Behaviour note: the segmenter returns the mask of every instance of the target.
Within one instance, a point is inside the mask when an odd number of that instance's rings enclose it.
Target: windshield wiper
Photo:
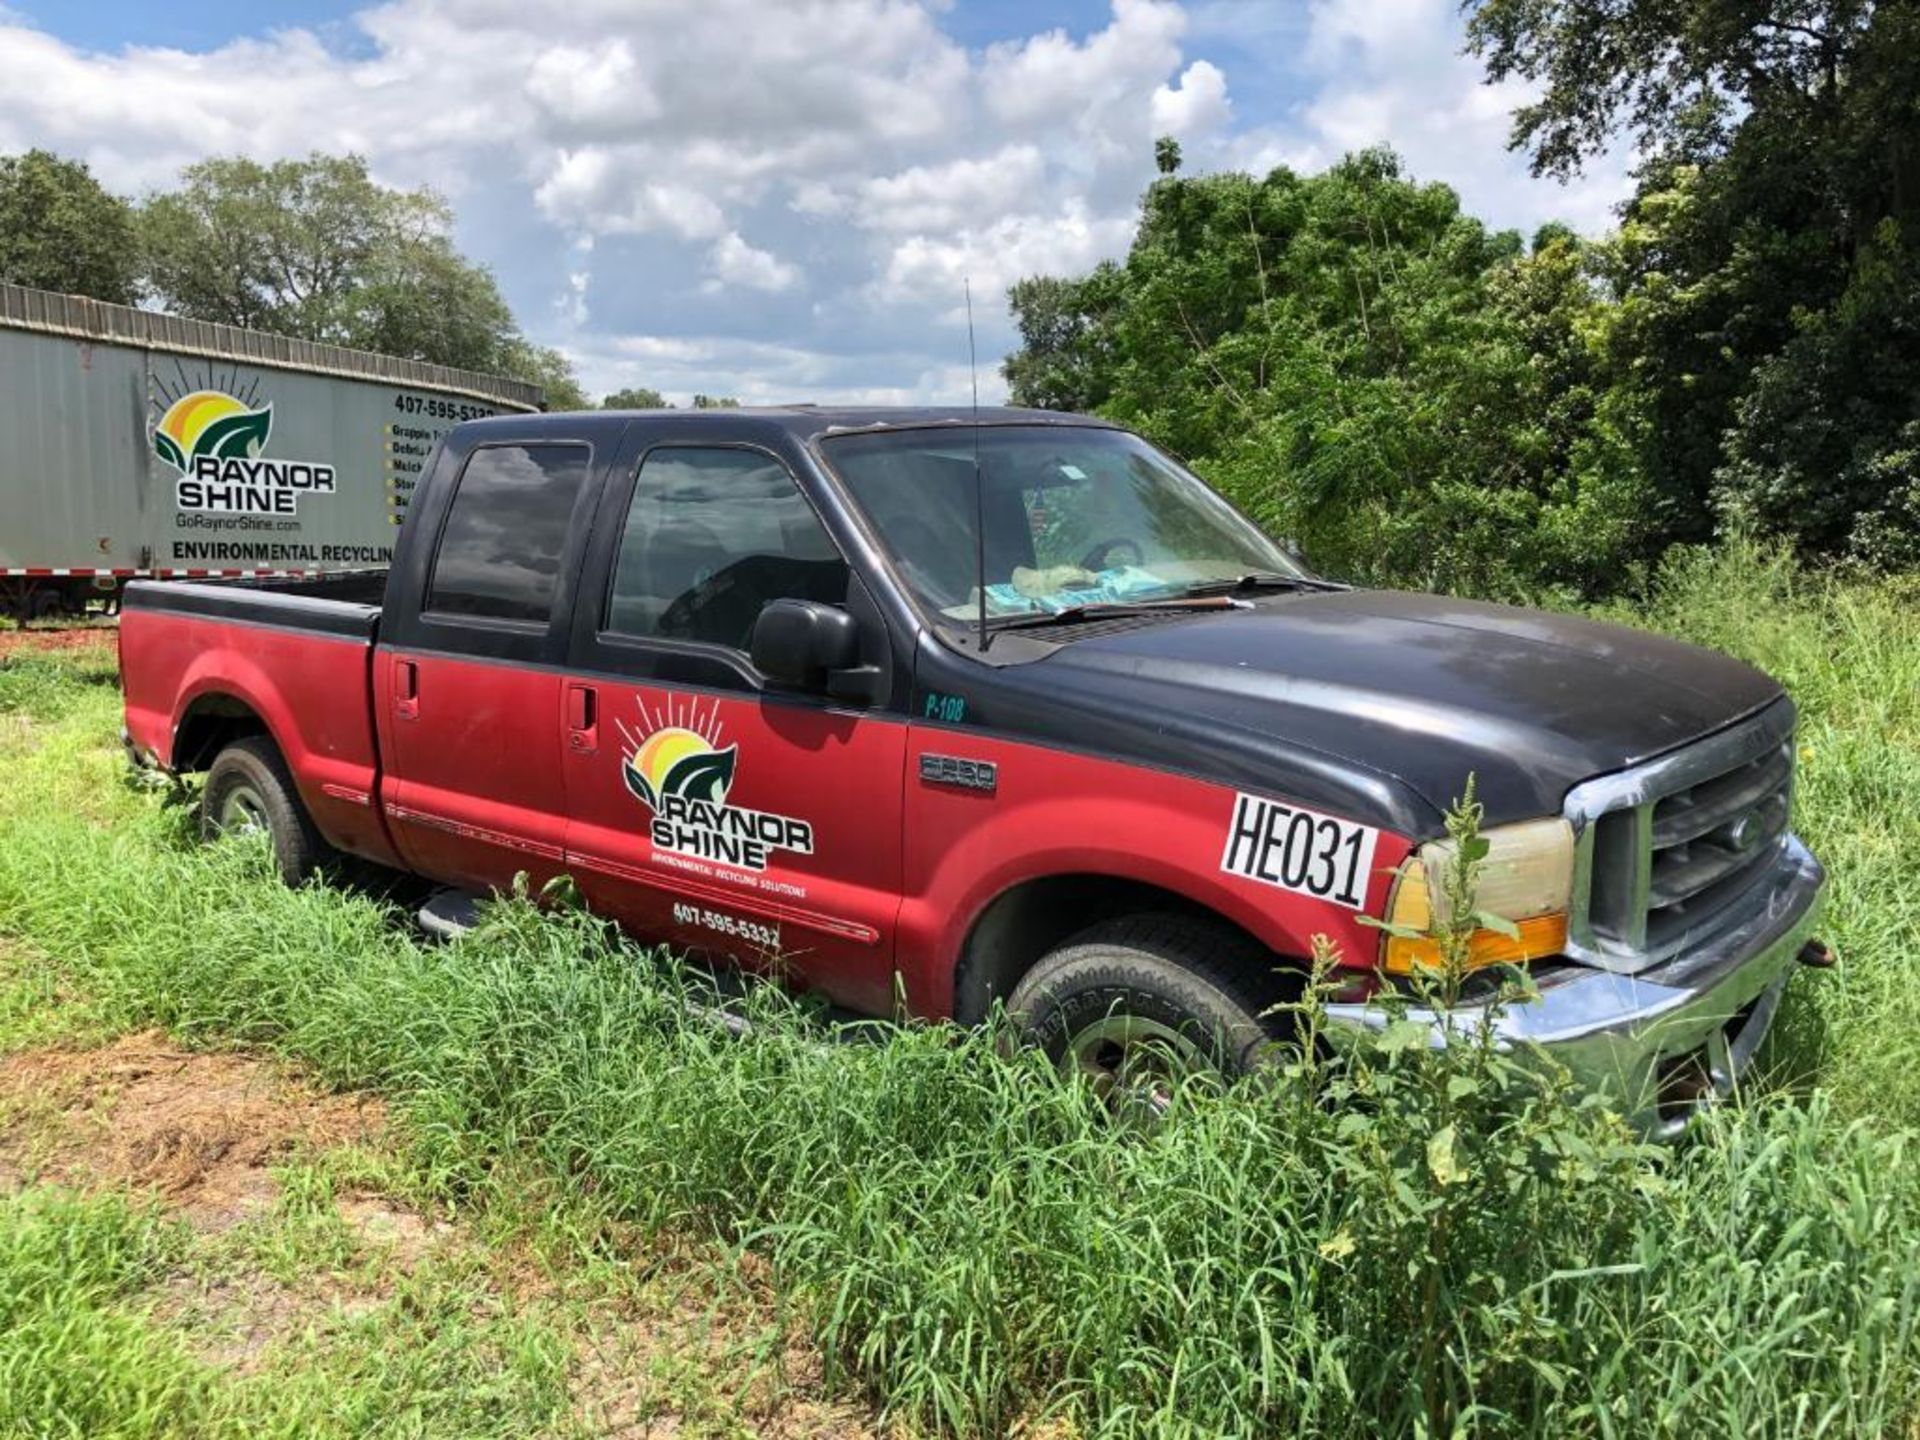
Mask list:
[[[1252,572],[1230,580],[1202,581],[1184,587],[1182,594],[1192,597],[1245,594],[1265,590],[1340,590],[1348,588],[1336,582],[1305,576],[1286,575],[1270,572]]]
[[[1203,613],[1235,610],[1246,607],[1227,596],[1191,596],[1153,601],[1123,602],[1092,602],[1069,606],[1057,611],[1026,614],[989,620],[989,627],[996,631],[1037,628],[1137,615],[1182,611]]]

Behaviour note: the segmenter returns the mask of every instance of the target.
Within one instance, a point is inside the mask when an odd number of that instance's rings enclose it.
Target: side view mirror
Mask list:
[[[859,639],[857,622],[845,609],[814,601],[786,598],[769,601],[757,616],[750,635],[749,654],[754,667],[769,678],[786,685],[817,690],[830,690],[832,672],[849,670],[859,663]]]

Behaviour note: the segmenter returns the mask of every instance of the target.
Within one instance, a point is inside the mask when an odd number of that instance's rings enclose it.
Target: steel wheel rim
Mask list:
[[[223,834],[240,835],[270,833],[271,827],[264,799],[252,785],[243,781],[232,786],[223,796],[215,818],[216,826]]]
[[[1187,1080],[1212,1068],[1199,1045],[1173,1026],[1142,1016],[1116,1012],[1077,1031],[1069,1040],[1062,1067],[1077,1070],[1119,1119],[1147,1123],[1158,1120],[1171,1108],[1175,1095]]]

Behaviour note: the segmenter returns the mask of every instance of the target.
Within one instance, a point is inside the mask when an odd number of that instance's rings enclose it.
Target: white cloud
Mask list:
[[[1082,132],[1110,118],[1114,109],[1131,109],[1141,93],[1147,93],[1180,63],[1179,39],[1187,24],[1184,9],[1166,0],[1113,0],[1112,23],[1080,43],[1058,28],[1022,41],[992,46],[985,57],[983,80],[989,109],[1002,122],[1012,126],[1066,122]],[[1144,129],[1145,116],[1135,112],[1131,129]]]
[[[558,307],[572,326],[576,328],[586,325],[590,314],[587,295],[591,280],[590,272],[577,271],[568,273],[568,292],[558,303]]]
[[[1183,139],[1209,134],[1224,127],[1230,119],[1231,110],[1225,74],[1210,62],[1199,59],[1182,73],[1178,87],[1163,85],[1154,90],[1151,103],[1152,124],[1156,134],[1168,134]]]
[[[797,268],[766,251],[751,246],[736,232],[730,231],[719,239],[709,251],[709,268],[713,278],[709,283],[714,289],[735,286],[766,292],[779,292],[790,288],[800,276]]]
[[[844,188],[828,183],[805,186],[794,199],[795,208],[809,214],[844,217],[863,228],[892,233],[951,231],[1030,203],[1046,181],[1047,161],[1042,151],[1032,144],[1017,144],[978,159],[964,158],[937,165],[924,165],[854,183]]]
[[[1629,158],[1621,151],[1599,158],[1579,180],[1564,186],[1531,178],[1524,157],[1507,150],[1512,111],[1531,97],[1521,84],[1487,85],[1479,62],[1467,53],[1457,0],[1317,0],[1293,13],[1259,0],[1201,0],[1196,31],[1232,41],[1297,74],[1307,97],[1296,107],[1292,135],[1273,134],[1274,153],[1309,167],[1323,165],[1350,151],[1387,143],[1399,152],[1413,177],[1447,182],[1459,192],[1467,209],[1497,225],[1529,229],[1552,216],[1588,231],[1601,231],[1612,223],[1612,208],[1627,191]],[[1249,137],[1239,136],[1228,145],[1246,146]]]
[[[595,395],[638,384],[659,389],[670,402],[687,406],[695,394],[730,395],[745,404],[822,403],[893,405],[925,403],[930,395],[952,401],[969,397],[972,377],[961,347],[949,358],[908,363],[906,355],[896,356],[890,384],[847,380],[845,359],[804,347],[710,335],[672,336],[641,334],[591,342],[572,356],[590,381],[588,388]],[[1005,403],[1006,387],[995,365],[983,357],[978,378],[982,405]]]
[[[526,88],[531,99],[553,120],[557,128],[573,135],[616,138],[660,118],[661,105],[650,77],[641,71],[626,38],[597,49],[562,45],[540,52],[529,68]]]
[[[558,153],[549,174],[534,191],[534,201],[546,216],[587,236],[665,232],[690,240],[709,239],[727,232],[724,210],[711,196],[687,184],[638,180],[622,153],[599,147]]]
[[[998,297],[1016,280],[1032,274],[1077,274],[1091,268],[1099,259],[1122,252],[1133,233],[1133,216],[1097,216],[1078,203],[1070,203],[1062,211],[1008,215],[946,235],[915,234],[893,245],[872,293],[883,304],[913,304],[939,312],[950,323],[964,320],[963,292],[970,282],[977,311],[982,304],[998,306]]]

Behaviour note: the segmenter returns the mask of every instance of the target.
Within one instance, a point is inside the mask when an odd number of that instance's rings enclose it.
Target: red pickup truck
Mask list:
[[[1810,935],[1823,873],[1789,828],[1795,711],[1773,680],[1724,656],[1588,621],[1428,596],[1352,589],[1316,577],[1194,477],[1138,437],[1093,418],[1016,411],[789,409],[519,416],[461,424],[443,441],[414,499],[389,573],[271,582],[133,584],[120,637],[129,751],[172,772],[203,771],[206,828],[264,827],[289,881],[343,852],[478,894],[570,874],[590,904],[637,935],[781,973],[853,1010],[978,1020],[1004,998],[1054,1055],[1111,1085],[1161,1085],[1169,1066],[1251,1064],[1314,936],[1330,937],[1354,975],[1342,1021],[1371,1023],[1364,996],[1432,959],[1430,944],[1367,923],[1419,928],[1431,913],[1426,871],[1444,858],[1442,811],[1473,774],[1492,843],[1481,901],[1518,928],[1475,937],[1474,964],[1527,964],[1540,996],[1497,1015],[1503,1034],[1541,1043],[1664,1134],[1733,1082],[1764,1034],[1794,961],[1825,955]]]

